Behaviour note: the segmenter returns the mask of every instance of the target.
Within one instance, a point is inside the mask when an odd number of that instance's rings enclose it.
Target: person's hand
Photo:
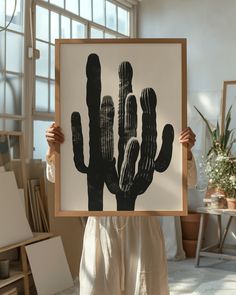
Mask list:
[[[64,135],[60,127],[55,125],[55,123],[53,123],[46,131],[46,139],[48,143],[48,150],[47,154],[49,157],[53,154],[56,149],[56,146],[64,142]]]
[[[196,136],[190,127],[188,127],[182,131],[179,138],[180,143],[187,145],[188,151],[188,160],[191,160],[192,158],[192,154],[191,150],[194,145],[196,140]]]

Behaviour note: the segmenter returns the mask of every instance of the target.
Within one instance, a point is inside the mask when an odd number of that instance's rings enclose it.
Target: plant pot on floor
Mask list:
[[[199,229],[200,223],[200,213],[194,212],[189,212],[187,216],[181,216],[182,240],[183,238],[183,247],[186,254],[186,257],[195,257]]]
[[[181,222],[182,232],[182,236],[183,240],[196,240],[198,239],[198,235],[200,222],[200,213],[194,212],[189,212],[187,216],[181,216]]]

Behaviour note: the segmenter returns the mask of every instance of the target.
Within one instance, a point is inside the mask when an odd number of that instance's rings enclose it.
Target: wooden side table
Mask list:
[[[195,267],[199,267],[200,257],[213,257],[225,259],[230,260],[236,260],[236,255],[224,254],[222,251],[224,244],[230,225],[232,221],[236,216],[236,210],[222,209],[210,209],[206,207],[201,207],[197,209],[197,212],[201,214],[199,231],[198,238],[196,253]],[[217,217],[217,226],[218,240],[216,244],[203,248],[202,247],[206,226],[206,219],[207,215],[213,215]],[[222,215],[228,216],[228,219],[226,227],[222,233]]]

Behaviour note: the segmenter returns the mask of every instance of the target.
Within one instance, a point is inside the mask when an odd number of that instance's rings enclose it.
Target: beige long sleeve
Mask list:
[[[197,174],[196,165],[194,157],[193,156],[191,160],[188,160],[187,175],[187,180],[188,188],[194,188],[196,186],[197,182]]]
[[[49,181],[53,183],[55,183],[55,160],[54,158],[49,160],[47,156],[46,158],[46,176],[48,180]]]

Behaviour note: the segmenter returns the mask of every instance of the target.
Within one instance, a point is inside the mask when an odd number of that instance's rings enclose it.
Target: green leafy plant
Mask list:
[[[197,111],[206,124],[208,130],[211,136],[212,144],[212,145],[208,153],[209,156],[211,152],[214,152],[216,156],[217,155],[223,153],[229,156],[233,145],[236,141],[234,137],[234,133],[232,128],[231,131],[229,128],[231,120],[231,116],[232,106],[231,106],[228,111],[225,120],[225,125],[224,130],[220,130],[219,122],[217,120],[217,123],[216,128],[212,129],[209,122],[199,110],[195,107],[194,107]]]
[[[205,171],[209,179],[209,187],[214,187],[225,192],[228,198],[236,198],[236,158],[232,158],[231,151],[233,145],[236,141],[234,137],[233,129],[230,130],[229,128],[231,120],[231,116],[232,106],[228,110],[225,120],[225,125],[224,130],[220,130],[219,122],[217,121],[216,128],[212,129],[210,123],[196,107],[195,108],[199,114],[206,124],[208,130],[211,136],[212,145],[207,155]]]
[[[223,190],[226,194],[228,198],[236,198],[236,158],[231,158],[223,153],[216,156],[213,152],[208,156],[206,166],[206,173],[209,178],[209,183],[211,187],[215,187],[220,190]]]

